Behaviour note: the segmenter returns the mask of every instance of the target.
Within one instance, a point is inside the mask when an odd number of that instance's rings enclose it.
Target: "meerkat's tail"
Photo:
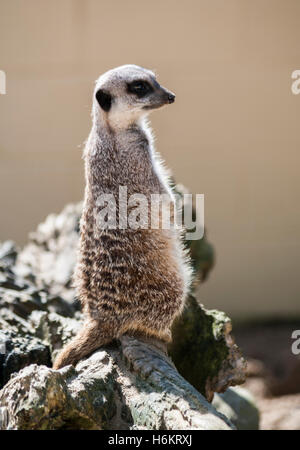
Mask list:
[[[56,370],[70,364],[75,366],[77,362],[97,349],[113,340],[114,336],[107,332],[108,331],[100,322],[87,322],[71,342],[64,347],[55,360],[52,368]]]

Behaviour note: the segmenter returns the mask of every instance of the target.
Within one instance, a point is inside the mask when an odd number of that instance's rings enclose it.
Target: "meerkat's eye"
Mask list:
[[[128,84],[128,92],[134,94],[135,94],[140,98],[141,98],[153,91],[153,89],[151,85],[146,81],[142,80],[136,80]]]

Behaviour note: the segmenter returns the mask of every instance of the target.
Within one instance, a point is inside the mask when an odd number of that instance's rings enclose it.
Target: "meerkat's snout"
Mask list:
[[[161,86],[156,82],[155,81],[155,85],[153,93],[147,100],[146,98],[147,104],[143,105],[143,109],[149,110],[149,111],[160,108],[175,101],[175,94],[165,88]]]
[[[174,102],[175,100],[175,94],[172,92],[163,87],[159,86],[159,90],[162,91],[162,99],[165,105],[166,104],[170,104]]]
[[[171,93],[169,93],[168,96],[168,101],[169,103],[173,103],[175,100],[175,94]]]

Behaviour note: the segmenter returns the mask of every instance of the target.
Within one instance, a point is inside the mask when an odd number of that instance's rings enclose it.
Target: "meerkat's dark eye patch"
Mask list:
[[[152,86],[146,81],[142,80],[136,80],[128,84],[127,87],[128,92],[136,95],[140,98],[141,98],[154,91],[153,90]]]
[[[107,112],[110,110],[112,101],[112,96],[107,92],[101,89],[96,92],[96,98],[101,108],[106,112]]]

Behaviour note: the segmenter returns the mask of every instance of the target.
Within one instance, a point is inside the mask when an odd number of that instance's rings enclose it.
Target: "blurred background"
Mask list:
[[[5,71],[7,79],[6,95],[0,95],[0,240],[11,238],[21,245],[26,242],[28,233],[51,212],[59,212],[66,203],[82,200],[84,184],[82,145],[89,134],[91,102],[94,80],[106,70],[125,63],[133,63],[156,70],[161,83],[176,93],[176,104],[152,115],[152,122],[157,138],[157,147],[178,181],[184,184],[191,192],[205,194],[205,221],[208,239],[215,246],[216,264],[207,282],[201,287],[200,296],[206,306],[223,309],[234,318],[300,316],[299,285],[300,212],[299,207],[299,152],[300,136],[299,125],[300,97],[291,93],[291,73],[300,66],[300,3],[296,0],[232,0],[144,1],[136,0],[107,2],[98,0],[14,0],[9,2],[2,0],[0,20],[0,69]]]
[[[155,70],[161,83],[176,93],[176,103],[152,115],[157,147],[178,182],[183,183],[191,192],[205,194],[205,223],[208,241],[214,246],[216,263],[207,280],[199,289],[198,298],[208,308],[222,309],[233,319],[235,336],[249,362],[247,386],[256,397],[261,413],[261,428],[300,429],[300,359],[291,352],[291,332],[300,328],[299,274],[300,224],[299,194],[300,132],[299,126],[300,96],[292,93],[292,72],[300,68],[300,2],[296,0],[189,0],[182,2],[171,0],[158,1],[44,0],[0,0],[0,69],[6,72],[6,95],[0,95],[0,241],[11,239],[23,247],[30,232],[50,213],[59,213],[67,203],[80,201],[83,197],[84,181],[82,150],[91,126],[90,114],[94,82],[99,75],[116,66],[133,63]]]

